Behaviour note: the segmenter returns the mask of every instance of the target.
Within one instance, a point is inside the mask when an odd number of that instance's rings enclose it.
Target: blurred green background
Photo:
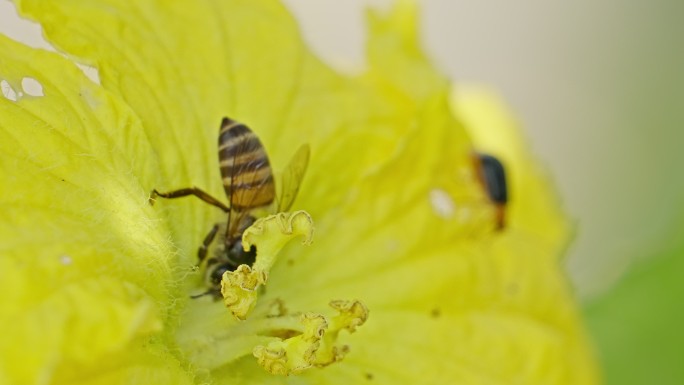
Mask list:
[[[608,384],[683,384],[684,376],[684,333],[680,329],[684,316],[684,239],[679,236],[684,225],[684,150],[684,2],[673,0],[638,1],[628,0],[545,2],[540,0],[508,1],[424,0],[422,4],[422,41],[439,68],[457,82],[482,82],[497,88],[516,114],[534,152],[551,173],[570,216],[576,225],[576,236],[564,263],[583,304],[587,326],[593,336]],[[354,71],[363,68],[364,8],[370,5],[386,7],[392,0],[284,0],[300,21],[307,41],[333,67]],[[46,47],[36,26],[18,19],[10,2],[0,0],[0,31],[35,46]]]

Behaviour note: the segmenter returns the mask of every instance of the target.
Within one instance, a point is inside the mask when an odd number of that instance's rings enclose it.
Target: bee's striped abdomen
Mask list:
[[[272,172],[266,151],[257,136],[245,125],[225,117],[222,122],[219,137],[219,159],[222,178],[225,191],[230,200],[232,209],[243,210],[269,205],[273,202],[275,195],[275,187]]]

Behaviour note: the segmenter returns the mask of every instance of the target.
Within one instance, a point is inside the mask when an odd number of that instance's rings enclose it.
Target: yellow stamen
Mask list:
[[[264,369],[273,374],[282,375],[297,374],[312,367],[322,367],[341,360],[349,351],[349,347],[345,345],[335,345],[339,332],[344,329],[352,333],[368,319],[368,309],[360,301],[330,301],[330,306],[337,310],[339,314],[329,319],[320,314],[306,313],[300,317],[300,321],[303,326],[303,332],[294,336],[271,342],[265,346],[261,345],[254,348],[253,353],[259,363]]]
[[[247,265],[241,265],[234,271],[224,273],[221,284],[221,292],[224,298],[224,303],[236,318],[244,320],[256,304],[257,294],[257,289],[267,281],[269,271],[273,265],[279,252],[289,241],[298,236],[304,236],[303,244],[307,245],[311,243],[314,231],[313,222],[309,214],[304,211],[299,211],[292,213],[280,213],[259,219],[243,233],[243,246],[246,252],[253,245],[257,246],[257,253],[256,260],[251,268]]]

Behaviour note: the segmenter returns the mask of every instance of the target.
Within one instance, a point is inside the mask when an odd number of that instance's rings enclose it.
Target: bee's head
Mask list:
[[[220,287],[221,282],[223,274],[227,271],[231,270],[230,266],[226,263],[218,265],[216,265],[209,277],[210,282],[215,286]]]
[[[256,248],[253,244],[248,251],[244,251],[243,246],[242,239],[238,237],[227,249],[227,256],[229,261],[236,267],[230,270],[234,270],[238,265],[245,264],[251,267],[255,261],[256,257]]]

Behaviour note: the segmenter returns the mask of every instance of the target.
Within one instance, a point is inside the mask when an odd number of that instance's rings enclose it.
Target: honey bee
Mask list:
[[[255,222],[258,211],[262,214],[277,211],[287,211],[295,200],[308,163],[310,150],[308,145],[301,145],[285,169],[281,179],[282,185],[276,203],[276,186],[270,163],[264,147],[259,139],[246,125],[228,118],[223,118],[220,127],[218,142],[219,163],[225,194],[229,201],[228,206],[197,187],[186,188],[164,193],[153,190],[149,199],[152,205],[158,197],[173,199],[192,195],[224,211],[228,216],[226,222],[216,223],[205,237],[197,253],[200,267],[204,266],[204,278],[208,291],[191,297],[196,298],[211,294],[215,299],[220,298],[220,284],[224,272],[233,271],[241,264],[253,265],[256,257],[256,249],[253,245],[250,250],[244,251],[242,243],[242,233]],[[215,248],[214,255],[207,259],[207,253],[217,234],[222,234],[221,241]]]
[[[508,202],[508,191],[505,170],[503,164],[495,156],[479,153],[474,153],[473,160],[475,165],[477,177],[481,184],[483,185],[490,200],[495,205],[496,225],[496,229],[500,231],[505,228],[506,218],[506,206]]]

